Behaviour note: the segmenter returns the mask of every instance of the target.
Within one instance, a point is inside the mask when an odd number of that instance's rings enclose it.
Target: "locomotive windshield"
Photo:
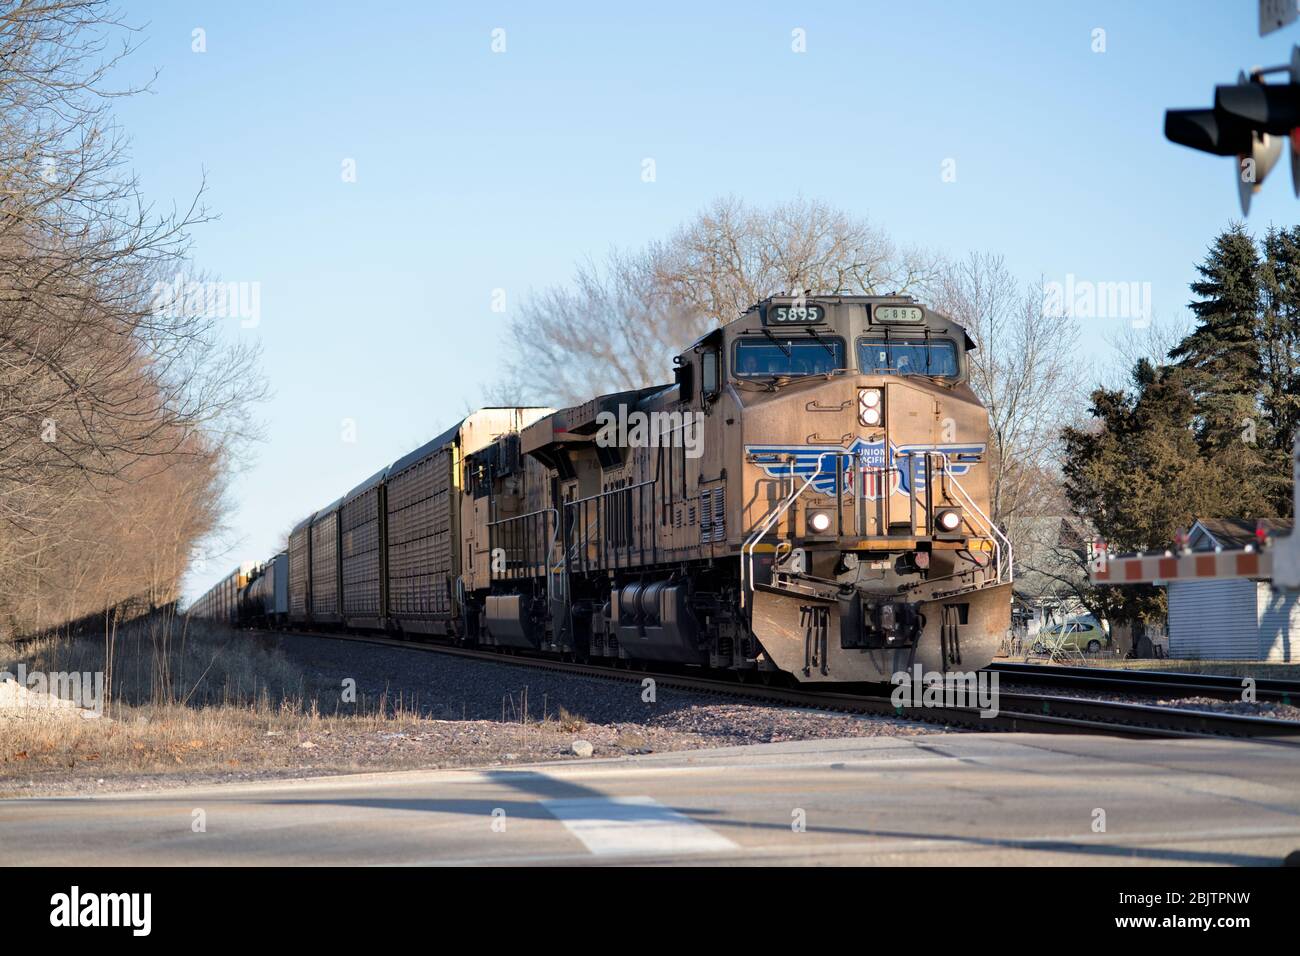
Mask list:
[[[736,349],[735,374],[740,377],[799,376],[828,373],[845,368],[843,339],[821,336],[817,338],[783,338],[777,337],[738,341]]]
[[[858,353],[860,370],[865,373],[888,374],[916,374],[956,378],[958,374],[956,343],[947,339],[927,339],[919,338],[897,339],[877,339],[863,338],[858,340]]]

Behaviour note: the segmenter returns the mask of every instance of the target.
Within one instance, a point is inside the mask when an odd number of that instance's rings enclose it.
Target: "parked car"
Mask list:
[[[1039,633],[1033,649],[1038,653],[1045,653],[1048,647],[1053,646],[1060,640],[1059,648],[1067,650],[1086,651],[1090,653],[1096,653],[1111,644],[1110,636],[1096,619],[1084,618],[1068,621],[1063,625],[1059,624],[1045,625]],[[1064,638],[1060,639],[1063,626]]]

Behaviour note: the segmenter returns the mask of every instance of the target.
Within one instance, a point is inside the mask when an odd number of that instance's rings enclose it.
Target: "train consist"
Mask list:
[[[689,665],[768,679],[784,674],[809,683],[883,681],[917,663],[934,670],[980,668],[992,659],[1009,625],[1012,565],[1009,542],[989,518],[988,415],[968,384],[970,339],[958,324],[907,296],[770,297],[677,355],[670,384],[605,395],[569,408],[482,408],[296,525],[283,555],[232,575],[197,602],[192,612],[239,625],[394,632],[594,661]]]

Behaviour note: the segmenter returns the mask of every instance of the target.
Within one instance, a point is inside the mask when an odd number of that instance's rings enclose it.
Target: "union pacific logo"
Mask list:
[[[884,440],[869,442],[859,437],[846,447],[835,448],[824,445],[745,445],[746,457],[771,478],[788,478],[792,475],[805,480],[816,472],[811,486],[823,495],[835,492],[837,463],[841,474],[841,494],[853,496],[859,494],[857,481],[865,482],[864,498],[878,499],[887,473],[889,494],[912,495],[909,458],[915,456],[910,465],[917,490],[924,491],[927,481],[924,452],[943,454],[948,472],[957,477],[964,476],[985,452],[986,444],[889,444],[887,454]]]

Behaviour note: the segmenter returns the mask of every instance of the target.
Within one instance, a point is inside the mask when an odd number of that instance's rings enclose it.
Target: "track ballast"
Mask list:
[[[613,667],[423,641],[404,640],[377,634],[361,634],[326,631],[281,631],[259,630],[254,632],[273,636],[281,633],[363,643],[442,654],[607,680],[640,683],[649,677],[659,685],[791,707],[800,707],[839,713],[888,716],[987,731],[1011,732],[1095,734],[1130,737],[1194,738],[1215,737],[1276,738],[1279,744],[1294,745],[1299,742],[1284,738],[1300,737],[1300,722],[1144,704],[1031,693],[998,693],[998,715],[983,717],[976,706],[898,706],[877,685],[864,685],[859,692],[831,692],[746,683],[675,672]],[[1147,686],[1149,693],[1167,693],[1175,688],[1169,683],[1119,679],[1127,693]],[[1000,674],[1021,672],[994,665]]]

